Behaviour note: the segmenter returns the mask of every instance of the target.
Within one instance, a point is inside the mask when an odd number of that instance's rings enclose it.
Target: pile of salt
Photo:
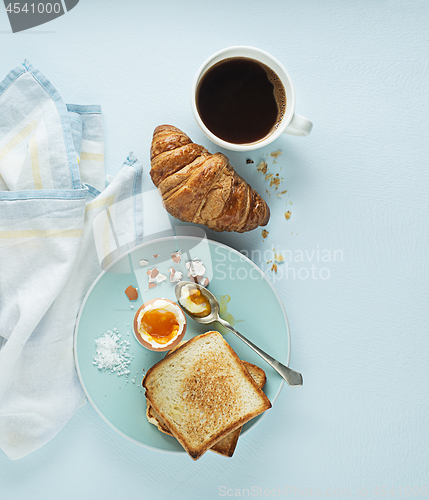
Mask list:
[[[131,362],[131,356],[126,352],[129,348],[131,342],[125,341],[120,342],[120,336],[117,329],[115,327],[114,331],[109,330],[101,337],[95,340],[96,346],[96,355],[95,353],[93,364],[97,365],[98,369],[105,369],[109,370],[113,373],[116,372],[118,376],[130,374],[128,367]]]

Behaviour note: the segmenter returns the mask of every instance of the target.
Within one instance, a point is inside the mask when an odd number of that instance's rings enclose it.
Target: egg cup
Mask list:
[[[176,303],[168,299],[160,298],[155,298],[146,302],[141,306],[137,310],[134,317],[133,328],[135,338],[142,346],[152,351],[159,352],[168,351],[174,348],[183,338],[186,332],[187,323],[186,318],[180,306]],[[179,330],[176,336],[171,339],[168,343],[157,343],[156,339],[152,338],[152,342],[157,345],[154,345],[144,338],[138,327],[139,325],[139,316],[141,311],[157,301],[161,301],[169,304],[174,309],[174,313],[179,323]]]

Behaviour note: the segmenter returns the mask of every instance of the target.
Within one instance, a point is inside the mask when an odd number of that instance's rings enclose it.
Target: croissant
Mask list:
[[[269,207],[259,194],[232,168],[227,157],[220,153],[210,154],[203,146],[193,143],[189,137],[177,128],[169,125],[162,125],[155,128],[151,148],[151,169],[150,174],[153,182],[161,194],[165,208],[174,217],[182,221],[201,224],[215,231],[226,231],[245,232],[267,224],[270,216]]]

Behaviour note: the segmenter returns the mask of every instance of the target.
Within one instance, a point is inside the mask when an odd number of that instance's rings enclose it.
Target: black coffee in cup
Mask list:
[[[202,77],[197,88],[196,102],[199,115],[207,128],[219,138],[227,142],[237,144],[245,144],[257,142],[265,138],[275,130],[282,120],[286,107],[286,93],[280,78],[271,68],[254,59],[243,57],[231,57],[219,62],[210,68]]]

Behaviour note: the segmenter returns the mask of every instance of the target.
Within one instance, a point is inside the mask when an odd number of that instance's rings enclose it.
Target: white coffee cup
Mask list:
[[[219,51],[208,58],[201,66],[197,72],[192,85],[191,102],[192,109],[197,122],[202,130],[209,139],[216,144],[226,149],[237,151],[248,151],[261,148],[269,144],[275,140],[283,133],[299,136],[307,136],[311,131],[313,125],[311,121],[304,117],[295,113],[295,91],[290,76],[282,64],[275,58],[265,51],[257,48],[246,46],[232,46]],[[252,59],[258,61],[272,69],[278,76],[281,80],[285,90],[286,96],[286,107],[285,112],[281,121],[269,134],[259,141],[243,144],[237,144],[225,141],[214,134],[206,127],[198,112],[197,103],[197,92],[198,86],[202,78],[210,68],[221,61],[234,57],[243,57]]]

